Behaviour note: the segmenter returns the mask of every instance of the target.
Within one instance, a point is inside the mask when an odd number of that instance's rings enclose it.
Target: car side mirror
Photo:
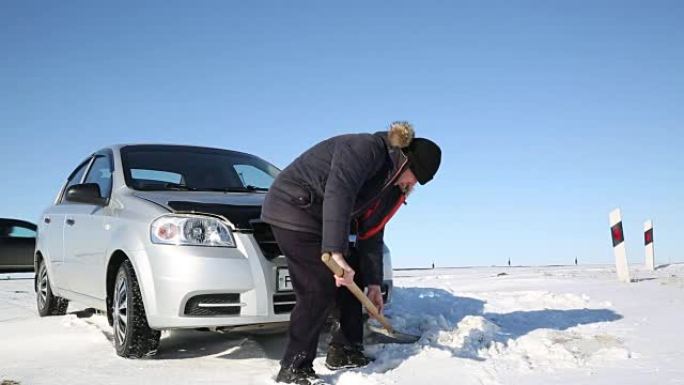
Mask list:
[[[66,193],[65,198],[67,201],[81,203],[98,205],[103,206],[107,204],[107,199],[101,197],[101,192],[98,184],[94,183],[86,183],[84,184],[79,184],[69,187]]]

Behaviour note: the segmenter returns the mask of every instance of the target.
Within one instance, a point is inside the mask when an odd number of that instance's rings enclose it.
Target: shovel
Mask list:
[[[371,327],[371,330],[382,335],[384,343],[399,343],[408,344],[417,342],[421,337],[396,331],[385,317],[380,313],[376,307],[358,286],[354,281],[352,284],[347,287],[352,293],[364,306],[371,315],[380,322],[384,329]],[[323,253],[322,260],[331,271],[339,277],[343,277],[344,271],[335,261],[330,253]]]

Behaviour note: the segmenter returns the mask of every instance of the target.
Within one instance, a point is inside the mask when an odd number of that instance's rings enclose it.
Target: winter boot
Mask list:
[[[319,378],[311,367],[304,368],[282,367],[281,368],[276,378],[277,383],[304,385],[329,385]]]
[[[325,364],[328,369],[333,370],[362,367],[367,365],[374,360],[364,354],[362,345],[357,345],[345,346],[337,344],[331,344],[328,349],[328,351]]]

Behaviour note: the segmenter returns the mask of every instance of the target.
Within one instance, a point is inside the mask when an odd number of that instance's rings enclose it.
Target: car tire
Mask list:
[[[41,317],[65,315],[68,307],[69,301],[53,294],[51,288],[45,261],[41,261],[36,276],[36,297],[38,313]]]
[[[150,357],[156,354],[160,340],[161,332],[150,328],[148,324],[139,286],[134,269],[130,261],[126,260],[120,265],[115,280],[112,301],[113,338],[117,354],[126,358],[141,358]]]

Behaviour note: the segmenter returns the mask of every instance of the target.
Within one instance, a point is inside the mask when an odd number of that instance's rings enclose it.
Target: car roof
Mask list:
[[[222,152],[227,152],[235,154],[244,155],[255,157],[255,155],[248,153],[222,148],[205,146],[187,145],[176,144],[162,143],[133,143],[129,144],[115,144],[104,148],[99,151],[108,150],[119,151],[124,148],[131,147],[148,148],[152,149],[153,148],[164,149],[162,148],[177,149],[187,149],[204,150]]]

